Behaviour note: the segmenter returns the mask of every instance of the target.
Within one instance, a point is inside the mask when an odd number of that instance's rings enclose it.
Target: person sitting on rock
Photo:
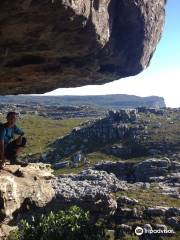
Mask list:
[[[22,165],[25,163],[18,161],[17,157],[21,151],[26,145],[26,138],[24,137],[24,133],[21,129],[16,126],[17,114],[16,112],[9,112],[6,117],[7,121],[6,123],[0,125],[0,167],[2,168],[5,164],[6,159],[10,161],[11,164],[18,164]],[[14,138],[14,134],[19,135],[15,140]]]

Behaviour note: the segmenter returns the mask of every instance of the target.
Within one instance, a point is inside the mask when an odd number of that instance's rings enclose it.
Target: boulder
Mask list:
[[[144,213],[149,216],[165,216],[166,218],[171,217],[178,216],[176,217],[180,216],[180,208],[172,207],[165,207],[158,206],[154,207],[150,207],[145,210]]]
[[[121,237],[127,234],[131,234],[133,230],[132,228],[133,227],[126,224],[120,224],[116,229],[116,238],[120,239]]]
[[[132,206],[138,204],[138,200],[129,198],[130,197],[124,196],[120,196],[117,200],[118,208],[119,206],[128,205]]]
[[[167,226],[163,224],[156,224],[155,227],[158,231],[159,230],[167,231]]]
[[[8,221],[12,219],[16,214],[22,210],[26,211],[28,209],[32,207],[41,208],[45,207],[54,197],[55,193],[50,184],[48,179],[52,178],[52,171],[48,165],[38,164],[30,164],[26,167],[22,167],[15,165],[8,165],[2,170],[0,170],[0,221]]]
[[[124,208],[121,207],[117,208],[115,216],[120,218],[122,221],[122,218],[129,219],[133,219],[137,217],[137,210],[135,209],[136,210],[129,208]]]
[[[29,0],[24,1],[18,0],[7,0],[0,3],[0,61],[1,65],[0,70],[0,94],[39,93],[43,93],[61,87],[75,87],[85,85],[105,83],[117,79],[138,74],[149,65],[150,60],[160,39],[164,21],[165,12],[164,8],[165,0],[90,0],[65,0],[61,1],[55,0],[43,0],[45,1]]]
[[[114,213],[117,207],[117,203],[115,199],[111,193],[121,190],[127,189],[125,184],[117,179],[114,174],[109,174],[103,171],[97,171],[90,169],[82,171],[79,175],[62,175],[52,180],[52,185],[55,192],[56,198],[52,202],[54,209],[58,209],[72,205],[76,204],[86,210],[88,210],[94,213],[100,213],[105,215]]]
[[[6,224],[1,224],[0,227],[0,239],[3,240],[7,240],[7,238],[11,231],[13,231],[17,229],[17,227],[14,227],[13,225],[13,227]]]
[[[166,212],[168,209],[169,208],[165,207],[158,206],[156,207],[151,207],[147,208],[144,212],[145,215],[153,217],[156,216],[165,216]]]
[[[167,219],[167,223],[174,229],[178,231],[180,230],[180,218],[176,217],[171,217]]]
[[[134,164],[129,162],[125,162],[121,161],[115,162],[108,161],[108,162],[99,163],[94,165],[94,169],[100,171],[106,171],[106,172],[115,174],[118,179],[123,180],[129,180],[129,178],[131,178],[132,171],[133,167]]]
[[[171,163],[169,159],[148,159],[139,163],[134,166],[134,177],[135,181],[144,182],[148,182],[157,180],[156,177],[165,176],[168,172],[169,169],[170,171]],[[155,180],[154,178],[155,176]]]

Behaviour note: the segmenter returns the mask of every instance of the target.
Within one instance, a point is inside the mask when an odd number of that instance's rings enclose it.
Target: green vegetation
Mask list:
[[[169,237],[161,237],[160,240],[176,240],[180,239],[180,232],[175,232],[177,233],[173,235],[175,236]]]
[[[77,239],[86,240],[104,240],[108,239],[106,236],[106,231],[104,225],[97,222],[93,223],[89,213],[82,210],[78,207],[74,206],[65,211],[61,211],[58,213],[51,213],[46,216],[44,215],[38,218],[34,218],[30,224],[25,220],[21,221],[19,228],[16,232],[11,233],[8,240],[49,240],[79,240]]]
[[[149,114],[149,117],[145,114],[141,114],[140,117],[140,122],[148,126],[147,130],[148,132],[148,138],[141,141],[141,145],[146,146],[150,146],[148,145],[159,143],[163,144],[167,144],[174,148],[178,150],[180,150],[180,128],[179,113],[174,111],[175,112],[170,112],[165,115],[159,116],[160,115]],[[159,126],[159,127],[156,126],[160,125]]]
[[[180,203],[179,199],[174,198],[166,195],[161,194],[158,189],[153,188],[147,189],[138,188],[134,190],[128,189],[128,191],[126,192],[120,192],[116,195],[119,196],[125,195],[128,196],[130,198],[134,198],[138,200],[139,201],[138,205],[140,206],[138,207],[152,207],[156,206],[173,207],[180,207]]]

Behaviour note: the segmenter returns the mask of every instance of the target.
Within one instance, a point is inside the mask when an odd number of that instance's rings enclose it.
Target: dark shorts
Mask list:
[[[22,139],[22,141],[20,145],[17,145],[16,140],[13,141],[8,144],[5,149],[5,156],[8,160],[12,161],[16,159],[16,153],[17,149],[21,147],[25,147],[26,145],[27,140],[26,139],[24,136]]]

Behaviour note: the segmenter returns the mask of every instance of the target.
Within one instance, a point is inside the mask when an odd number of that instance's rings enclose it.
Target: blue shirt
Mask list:
[[[18,134],[19,135],[23,134],[23,131],[15,125],[16,126],[12,127],[9,128],[2,124],[0,127],[0,140],[4,140],[4,143],[6,147],[8,144],[14,136],[14,134]]]

